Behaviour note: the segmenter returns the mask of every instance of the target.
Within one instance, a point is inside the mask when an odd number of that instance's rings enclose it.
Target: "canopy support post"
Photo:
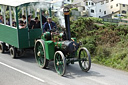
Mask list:
[[[1,9],[1,16],[2,14],[2,5],[0,5]]]
[[[40,8],[40,23],[42,31],[43,33],[43,29],[42,18],[42,10]]]
[[[24,12],[24,8],[22,8],[22,15],[26,14]]]
[[[16,6],[15,10],[16,22],[17,29],[19,30],[19,24],[18,15],[18,11]]]
[[[35,9],[35,17],[37,17],[37,11]]]
[[[3,11],[4,23],[6,26],[6,18],[5,11],[6,13],[6,8],[7,7],[3,6]]]
[[[14,7],[13,6],[14,18],[15,22],[16,20],[16,12]]]
[[[11,7],[9,7],[10,19],[10,25],[12,28],[12,12]]]
[[[29,16],[31,12],[30,11],[30,7],[28,7],[28,14]]]

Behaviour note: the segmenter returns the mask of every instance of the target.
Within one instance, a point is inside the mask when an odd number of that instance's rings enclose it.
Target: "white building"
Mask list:
[[[119,11],[120,6],[119,6],[118,2],[119,4],[119,0],[86,0],[85,3],[86,12],[87,10],[90,17],[104,17],[105,16],[116,12]]]
[[[61,8],[64,4],[71,4],[72,2],[72,0],[48,0],[54,3],[52,5],[53,10],[57,10]]]
[[[120,15],[128,16],[128,1],[124,1],[126,2],[122,2],[118,3],[120,4]]]
[[[64,4],[71,4],[72,2],[72,0],[64,0]]]

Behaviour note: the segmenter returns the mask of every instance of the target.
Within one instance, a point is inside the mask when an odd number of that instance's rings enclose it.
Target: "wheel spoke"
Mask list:
[[[84,62],[84,68],[87,69],[86,62]]]

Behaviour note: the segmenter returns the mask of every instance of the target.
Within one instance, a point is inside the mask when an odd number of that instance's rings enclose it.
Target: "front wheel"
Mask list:
[[[66,70],[66,60],[64,55],[61,51],[57,51],[54,56],[54,63],[55,69],[58,74],[62,76],[65,74]]]
[[[89,51],[84,47],[82,47],[79,52],[79,65],[82,70],[86,72],[88,72],[90,70],[91,64],[91,57]]]
[[[48,65],[48,60],[46,58],[45,50],[44,41],[42,40],[37,40],[35,44],[34,53],[35,53],[35,57],[36,61],[41,68],[46,68]]]

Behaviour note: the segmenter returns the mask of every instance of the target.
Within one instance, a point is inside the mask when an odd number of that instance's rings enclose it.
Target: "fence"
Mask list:
[[[126,23],[128,23],[128,21],[126,20],[113,19],[102,18],[104,22],[108,22],[117,23],[121,22]]]

